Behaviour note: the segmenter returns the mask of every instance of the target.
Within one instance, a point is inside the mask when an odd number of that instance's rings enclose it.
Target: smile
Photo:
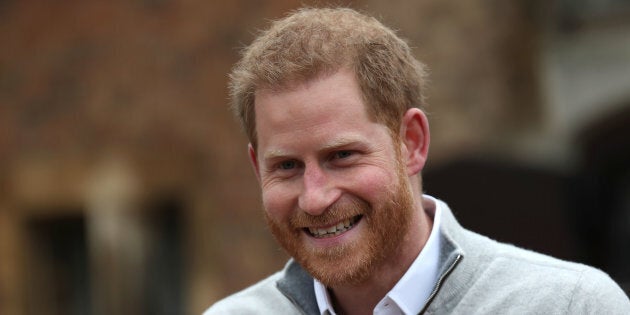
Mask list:
[[[326,238],[336,236],[349,230],[353,228],[356,223],[362,218],[362,214],[354,217],[344,220],[335,225],[325,228],[308,228],[306,229],[310,235],[316,238]]]

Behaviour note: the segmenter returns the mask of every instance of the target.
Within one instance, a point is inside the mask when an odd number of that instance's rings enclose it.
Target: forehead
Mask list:
[[[255,100],[256,122],[259,146],[276,143],[276,139],[280,137],[309,140],[319,137],[331,138],[336,134],[346,137],[352,132],[363,133],[376,125],[369,117],[356,79],[352,71],[343,69],[333,74],[319,77],[294,85],[291,89],[279,90],[262,89],[256,92]]]
[[[276,121],[282,121],[294,119],[325,115],[351,111],[358,112],[365,112],[365,107],[359,86],[352,70],[343,69],[331,74],[322,74],[311,79],[296,82],[277,88],[264,88],[256,91],[254,104],[258,123],[263,123],[269,120]],[[337,117],[333,114],[331,118]]]

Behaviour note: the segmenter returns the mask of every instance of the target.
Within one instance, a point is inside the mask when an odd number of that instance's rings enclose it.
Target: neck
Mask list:
[[[328,289],[335,309],[338,314],[371,314],[378,303],[396,284],[409,268],[427,242],[432,226],[432,222],[430,218],[424,211],[420,202],[418,202],[419,210],[414,215],[410,229],[401,245],[399,249],[393,256],[389,257],[375,269],[367,280],[357,285],[339,285]]]

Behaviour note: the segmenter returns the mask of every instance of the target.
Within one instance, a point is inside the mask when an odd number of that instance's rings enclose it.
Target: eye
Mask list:
[[[289,160],[288,161],[284,161],[279,164],[278,167],[279,169],[284,170],[290,170],[295,168],[297,163],[295,162],[297,161]]]
[[[354,152],[350,151],[345,150],[343,151],[338,151],[334,153],[333,158],[340,159],[342,159],[350,157],[353,153]]]

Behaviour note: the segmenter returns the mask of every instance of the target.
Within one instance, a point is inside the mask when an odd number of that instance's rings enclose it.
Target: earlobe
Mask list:
[[[423,169],[427,159],[430,140],[430,136],[428,120],[425,114],[419,108],[411,108],[404,114],[401,126],[401,138],[403,141],[403,158],[406,162],[407,171],[409,176],[412,176],[417,174]]]
[[[259,165],[257,157],[256,152],[251,143],[249,143],[248,146],[248,154],[257,179],[258,179],[260,183],[260,174]]]

